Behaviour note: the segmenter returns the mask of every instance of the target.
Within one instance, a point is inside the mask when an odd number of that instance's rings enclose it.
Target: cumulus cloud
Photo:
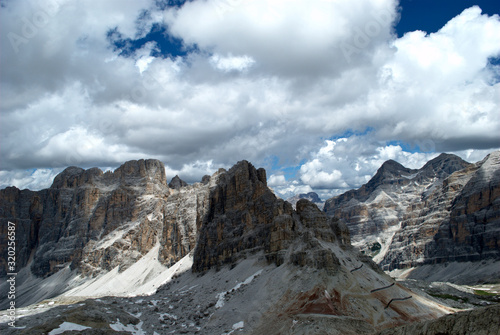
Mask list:
[[[69,165],[115,167],[129,159],[156,158],[164,162],[169,176],[175,175],[192,182],[243,159],[268,169],[269,182],[279,194],[302,193],[317,190],[324,196],[359,186],[370,178],[385,159],[395,159],[410,167],[416,167],[441,151],[455,152],[472,161],[500,144],[499,94],[500,68],[492,59],[500,56],[500,17],[483,15],[478,7],[468,8],[435,33],[410,32],[398,39],[392,30],[398,17],[396,0],[331,1],[195,0],[173,7],[158,7],[156,1],[27,1],[4,1],[0,10],[1,85],[0,166],[3,184],[32,185],[33,169],[60,169]],[[174,38],[181,40],[183,55],[160,55],[160,41],[151,41],[133,49],[131,43],[145,37],[154,25],[164,27],[165,39]],[[296,175],[287,175],[281,168],[296,166]],[[270,164],[270,157],[278,157],[280,168]]]
[[[205,161],[207,162],[199,161],[195,161],[195,162],[188,164],[183,165],[180,169],[174,169],[167,165],[166,166],[166,171],[167,179],[170,180],[176,175],[180,176],[185,181],[189,183],[200,182],[201,180],[200,176],[210,175],[210,176],[220,168],[224,168],[220,166],[214,166],[213,161]]]
[[[183,7],[166,10],[165,21],[168,25],[172,34],[182,39],[187,45],[196,45],[203,49],[224,54],[230,53],[252,57],[258,65],[259,70],[267,74],[277,74],[287,76],[320,76],[329,73],[340,73],[352,62],[357,55],[371,53],[379,43],[385,42],[391,35],[391,26],[397,14],[395,1],[389,0],[381,1],[361,0],[356,2],[315,0],[309,1],[294,0],[290,1],[242,0],[213,0],[187,2]],[[356,51],[347,55],[340,45],[351,45]],[[371,35],[362,44],[358,43],[359,36],[367,33]]]
[[[256,62],[250,57],[246,56],[242,56],[236,57],[231,55],[226,57],[223,57],[215,53],[210,59],[210,60],[214,67],[222,71],[227,72],[234,70],[239,71],[245,71],[250,67]]]
[[[270,186],[285,199],[297,193],[305,193],[313,191],[319,194],[322,200],[354,188],[358,188],[369,181],[384,162],[391,159],[399,162],[408,168],[419,169],[428,161],[439,154],[434,152],[413,152],[405,151],[400,145],[380,142],[376,140],[372,133],[353,135],[330,140],[325,140],[320,148],[310,153],[308,158],[298,171],[295,179],[277,183],[274,174],[269,180],[274,180]],[[485,151],[477,152],[459,153],[461,157],[472,159],[476,157],[484,158]]]
[[[23,189],[38,190],[48,188],[52,185],[53,180],[63,169],[40,169],[30,170],[4,171],[0,171],[0,188],[4,188],[8,187],[13,186]]]
[[[272,174],[274,175],[269,176],[267,183],[269,187],[277,187],[286,185],[287,183],[286,179],[284,175],[278,175]]]

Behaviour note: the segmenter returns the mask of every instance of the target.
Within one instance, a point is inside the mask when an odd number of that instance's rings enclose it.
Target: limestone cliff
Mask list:
[[[427,264],[443,263],[453,261],[474,261],[500,257],[500,234],[498,227],[500,220],[500,152],[493,152],[482,161],[475,164],[468,163],[453,155],[442,154],[417,170],[408,169],[393,161],[386,162],[369,182],[357,190],[350,191],[328,200],[325,206],[325,212],[329,215],[345,222],[348,226],[352,236],[353,243],[366,253],[374,256],[374,260],[386,270],[401,269]]]
[[[291,204],[276,197],[272,191],[267,187],[265,169],[255,169],[248,161],[241,161],[227,172],[220,175],[218,184],[211,190],[209,199],[210,207],[199,229],[198,243],[195,251],[193,271],[204,271],[211,268],[233,263],[249,254],[264,251],[267,259],[279,265],[291,257],[296,263],[305,264],[308,257],[313,262],[322,262],[304,251],[297,251],[292,255],[285,255],[289,246],[300,238],[301,242],[311,243],[312,236],[320,236],[324,241],[332,242],[339,239],[343,245],[350,245],[349,235],[346,228],[339,227],[336,220],[327,218],[315,205],[304,199],[300,200],[297,204],[297,212],[293,210]]]
[[[51,188],[37,192],[10,187],[0,191],[1,229],[6,229],[8,220],[16,223],[17,245],[17,269],[29,266],[33,274],[40,277],[51,275],[70,263],[73,268],[90,275],[119,266],[124,269],[148,252],[157,242],[161,245],[159,258],[166,264],[175,263],[194,249],[196,241],[196,222],[201,218],[208,194],[209,185],[198,184],[177,190],[168,188],[163,164],[156,160],[141,160],[127,162],[113,172],[104,173],[96,168],[86,170],[70,166],[55,178]],[[5,245],[5,235],[2,230],[0,244]],[[3,264],[0,275],[6,273],[5,260]]]
[[[139,294],[156,294],[157,299],[149,298],[155,308],[141,316],[150,334],[159,329],[165,331],[216,334],[243,324],[248,334],[309,334],[325,332],[335,329],[340,334],[366,334],[408,322],[433,319],[449,312],[446,308],[419,295],[400,285],[378,268],[372,260],[352,247],[348,227],[341,219],[329,217],[314,204],[306,199],[298,200],[295,211],[291,204],[276,197],[266,184],[266,172],[243,160],[227,171],[222,169],[210,177],[204,177],[202,182],[173,189],[167,186],[163,164],[154,160],[127,162],[114,172],[69,168],[57,176],[51,189],[38,192],[22,191],[12,188],[1,191],[3,223],[9,220],[18,224],[18,240],[23,240],[23,274],[49,278],[18,287],[18,304],[27,304],[54,297],[64,291],[64,298],[117,295],[117,288],[122,296],[129,296],[128,290],[140,286]],[[72,320],[66,310],[40,318],[23,318],[24,333],[49,332],[58,326],[60,320]],[[111,324],[106,306],[90,303],[87,308],[98,309],[100,323]],[[47,285],[64,282],[69,285],[77,281],[77,286],[46,293]],[[131,300],[123,305],[125,310],[133,305]],[[142,315],[136,308],[127,313]],[[182,319],[169,313],[182,313]]]

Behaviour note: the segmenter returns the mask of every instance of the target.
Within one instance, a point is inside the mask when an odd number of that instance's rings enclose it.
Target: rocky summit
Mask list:
[[[77,332],[81,334],[164,334],[171,333],[208,334],[370,334],[410,322],[433,320],[452,311],[449,307],[416,291],[412,291],[389,277],[366,255],[361,254],[352,245],[348,226],[340,218],[328,216],[310,201],[301,198],[294,209],[290,203],[276,197],[267,186],[265,171],[243,160],[227,171],[223,169],[191,186],[176,182],[168,186],[163,164],[155,160],[129,161],[113,172],[104,173],[98,169],[68,168],[56,177],[51,188],[37,192],[8,188],[1,191],[2,247],[5,247],[7,221],[16,223],[18,247],[17,308],[22,317],[15,322],[18,329],[2,327],[2,334],[49,334]],[[0,322],[4,326],[9,315],[0,313]],[[4,275],[8,272],[4,262],[2,269]]]
[[[371,180],[360,188],[327,200],[324,209],[329,216],[339,219],[349,227],[353,244],[369,255],[385,270],[411,269],[415,278],[468,283],[476,283],[486,281],[497,281],[500,277],[500,265],[496,262],[500,256],[500,153],[496,151],[487,156],[484,160],[475,164],[470,164],[453,155],[443,154],[430,161],[418,170],[409,169],[394,161],[385,162]],[[481,276],[476,275],[477,271],[481,271]]]

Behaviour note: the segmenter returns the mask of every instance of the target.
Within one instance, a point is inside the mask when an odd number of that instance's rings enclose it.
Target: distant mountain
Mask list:
[[[202,182],[174,189],[167,186],[164,165],[156,160],[129,161],[115,171],[104,173],[98,169],[68,168],[56,177],[51,188],[37,192],[8,188],[0,191],[1,246],[5,250],[8,221],[16,223],[18,274],[16,285],[16,307],[51,298],[50,303],[42,303],[36,308],[50,309],[42,317],[29,315],[31,309],[26,309],[17,324],[25,334],[58,333],[76,325],[82,334],[111,333],[110,329],[138,333],[189,333],[216,334],[242,332],[249,334],[321,334],[333,329],[340,334],[368,334],[408,322],[434,319],[448,312],[445,307],[402,286],[378,268],[372,260],[352,247],[347,226],[337,219],[329,217],[306,199],[298,200],[295,211],[289,203],[276,197],[266,184],[266,172],[243,160],[227,171],[222,169]],[[19,330],[8,328],[1,333],[12,334]],[[4,278],[1,282],[3,293],[8,284]],[[2,263],[2,275],[7,274],[7,266]],[[8,301],[3,296],[2,306],[6,309]],[[69,302],[69,307],[55,307]]]
[[[285,200],[288,202],[292,204],[293,208],[295,208],[297,202],[301,199],[306,199],[310,201],[315,204],[318,208],[322,210],[325,203],[325,202],[321,200],[318,194],[314,192],[310,192],[306,194],[304,194],[304,193],[296,195]]]
[[[443,154],[425,164],[420,170],[409,169],[394,161],[385,162],[370,181],[359,189],[350,191],[327,200],[324,209],[327,214],[346,223],[351,233],[353,244],[369,255],[385,270],[405,269],[436,264],[447,264],[451,262],[473,262],[500,259],[500,232],[498,228],[500,224],[500,151],[489,154],[483,161],[471,165],[455,155]],[[468,277],[464,275],[454,278],[458,281],[479,281],[492,278]],[[493,273],[494,278],[500,279],[500,269]]]
[[[181,179],[180,178],[177,174],[171,181],[168,185],[169,187],[173,189],[177,189],[177,190],[181,188],[181,187],[185,187],[189,185]]]

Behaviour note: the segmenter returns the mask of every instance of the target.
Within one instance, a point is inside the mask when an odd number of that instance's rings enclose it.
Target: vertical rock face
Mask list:
[[[12,221],[16,223],[16,264],[19,269],[27,264],[33,250],[38,242],[38,234],[43,217],[43,201],[45,192],[38,193],[27,190],[20,190],[14,187],[9,187],[0,191],[0,246],[2,250],[7,250],[8,225],[8,221]],[[7,272],[7,257],[0,257],[0,276],[5,276]]]
[[[350,191],[328,200],[325,206],[325,213],[346,223],[351,233],[354,245],[359,247],[366,253],[374,256],[374,260],[386,270],[399,269],[421,265],[453,261],[473,261],[500,257],[500,233],[498,229],[500,213],[500,152],[494,152],[477,164],[470,164],[453,155],[443,154],[429,162],[419,170],[411,170],[391,161],[385,163],[368,183],[357,190]]]
[[[270,240],[269,231],[275,218],[284,215],[290,216],[293,210],[289,204],[278,198],[267,188],[265,171],[256,169],[245,160],[237,164],[227,172],[220,175],[218,184],[210,193],[209,199],[210,207],[199,228],[198,246],[195,251],[193,270],[198,271],[203,271],[212,267],[234,262],[248,251],[258,251],[270,246]]]
[[[29,265],[33,274],[42,277],[50,275],[70,263],[84,274],[95,274],[118,266],[125,268],[146,253],[158,242],[162,246],[159,258],[167,264],[178,261],[193,249],[196,241],[196,221],[206,203],[209,185],[198,184],[181,191],[169,189],[166,183],[165,169],[162,163],[156,160],[141,160],[127,162],[114,171],[104,173],[96,168],[85,170],[70,166],[55,178],[51,188],[37,192],[22,190],[11,187],[0,191],[2,230],[6,229],[8,220],[16,223],[16,230],[18,250],[17,261],[18,269]],[[5,247],[7,234],[2,234],[1,244]],[[0,271],[4,276],[7,268],[4,263]]]
[[[330,219],[313,204],[307,200],[303,199],[297,202],[297,211],[293,210],[291,204],[276,197],[266,184],[265,170],[261,169],[257,170],[248,161],[241,161],[227,172],[220,175],[218,184],[211,190],[209,199],[210,207],[199,228],[198,242],[194,256],[193,270],[199,272],[231,263],[252,253],[264,251],[267,259],[279,265],[291,257],[292,262],[303,265],[316,257],[298,251],[292,255],[287,255],[287,250],[291,244],[301,240],[300,244],[312,243],[313,237],[329,242],[334,242],[338,239],[346,246],[350,245],[349,233],[345,226],[337,224],[337,220]],[[319,255],[313,265],[320,266],[318,262],[329,261],[324,259],[327,255]]]
[[[432,256],[439,261],[446,258],[449,251],[457,261],[475,261],[490,258],[499,258],[500,252],[500,152],[494,152],[478,164],[479,168],[470,174],[470,178],[463,188],[453,200],[449,216],[449,224],[440,229],[434,238],[435,246]]]
[[[444,314],[441,307],[422,298],[414,299],[413,294],[386,275],[366,256],[362,256],[351,246],[349,229],[341,219],[329,217],[309,200],[301,199],[296,204],[296,210],[287,202],[277,198],[267,186],[265,170],[253,167],[248,161],[241,161],[228,171],[222,169],[200,183],[176,188],[167,187],[163,164],[157,161],[132,161],[124,164],[113,173],[69,168],[56,178],[52,188],[38,192],[21,191],[11,187],[0,192],[2,219],[17,222],[24,266],[37,276],[47,276],[70,263],[79,273],[86,289],[117,274],[142,287],[145,277],[155,276],[154,284],[164,283],[164,273],[178,270],[183,287],[175,290],[177,306],[193,316],[182,320],[200,320],[201,304],[208,305],[203,315],[210,315],[202,329],[217,329],[209,333],[220,333],[222,328],[212,323],[238,309],[244,309],[246,315],[243,322],[238,315],[237,323],[250,324],[252,312],[259,311],[251,326],[253,334],[309,334],[338,329],[340,333],[371,333],[375,330],[419,320],[427,320]],[[231,265],[222,271],[230,278],[244,278],[231,290],[232,283],[220,283],[222,277],[206,270]],[[188,254],[192,255],[192,273],[185,271],[190,264],[191,256],[177,262]],[[202,304],[193,303],[195,295],[202,294]],[[159,266],[163,270],[151,273],[151,267]],[[168,266],[175,264],[176,269],[167,269],[157,262]],[[152,318],[155,322],[164,321],[163,316]],[[194,284],[189,290],[183,279]],[[206,301],[215,298],[214,292],[218,292],[216,302]],[[208,283],[210,292],[202,292]],[[206,271],[208,278],[197,275]],[[39,280],[36,289],[43,288]],[[0,301],[0,309],[6,302]],[[181,331],[187,331],[183,323]]]

